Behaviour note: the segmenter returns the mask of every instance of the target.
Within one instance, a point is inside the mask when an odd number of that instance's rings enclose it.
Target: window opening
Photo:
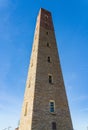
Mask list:
[[[49,63],[50,61],[50,57],[49,56],[47,60],[48,60]]]
[[[56,122],[52,122],[52,130],[56,130]]]
[[[54,112],[55,110],[55,102],[54,101],[50,101],[50,112]]]
[[[47,47],[49,47],[50,46],[48,42],[47,43]]]
[[[49,83],[52,83],[52,75],[49,75]]]
[[[27,114],[27,113],[28,101],[27,103],[26,101],[25,110],[24,116],[28,115]]]
[[[45,33],[48,35],[48,32]]]

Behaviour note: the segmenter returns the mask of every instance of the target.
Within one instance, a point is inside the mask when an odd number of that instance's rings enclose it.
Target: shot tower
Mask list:
[[[20,121],[19,130],[73,130],[70,114],[67,98],[61,69],[59,55],[58,57],[58,52],[56,42],[54,30],[51,13],[49,11],[42,9],[40,9],[37,19],[36,27],[35,30],[33,47],[31,57],[27,80],[22,109],[21,117]]]

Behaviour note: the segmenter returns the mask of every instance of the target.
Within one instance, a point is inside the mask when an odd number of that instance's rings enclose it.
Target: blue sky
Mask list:
[[[34,32],[36,22],[36,18],[40,8],[44,8],[52,12],[52,14],[54,25],[57,42],[58,47],[64,80],[66,88],[69,103],[71,114],[74,130],[86,130],[88,125],[88,68],[88,0],[0,0],[0,130],[9,126],[11,126],[13,130],[17,125],[20,118],[21,109],[25,87],[25,85],[31,52]]]

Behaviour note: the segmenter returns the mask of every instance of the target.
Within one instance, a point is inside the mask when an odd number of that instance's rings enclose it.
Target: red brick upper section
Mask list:
[[[41,8],[40,13],[40,26],[41,26],[47,29],[48,30],[54,30],[53,25],[51,14],[50,12]]]

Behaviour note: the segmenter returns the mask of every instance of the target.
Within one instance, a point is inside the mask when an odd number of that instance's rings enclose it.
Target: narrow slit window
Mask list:
[[[46,32],[46,35],[48,35],[48,32]]]
[[[31,62],[31,68],[33,65],[33,59]]]
[[[28,77],[28,83],[27,84],[29,89],[31,85],[31,77],[32,76]]]
[[[30,84],[29,82],[28,88],[30,88]]]
[[[27,116],[27,114],[28,102],[26,102],[25,107],[25,111],[24,116]]]
[[[50,47],[49,43],[47,41],[47,47]]]
[[[54,101],[50,101],[50,111],[52,114],[55,110],[55,102]]]
[[[49,75],[49,83],[52,83],[52,75]]]
[[[51,61],[50,57],[47,58],[48,62],[52,62]]]
[[[56,130],[56,122],[52,122],[52,130]]]

